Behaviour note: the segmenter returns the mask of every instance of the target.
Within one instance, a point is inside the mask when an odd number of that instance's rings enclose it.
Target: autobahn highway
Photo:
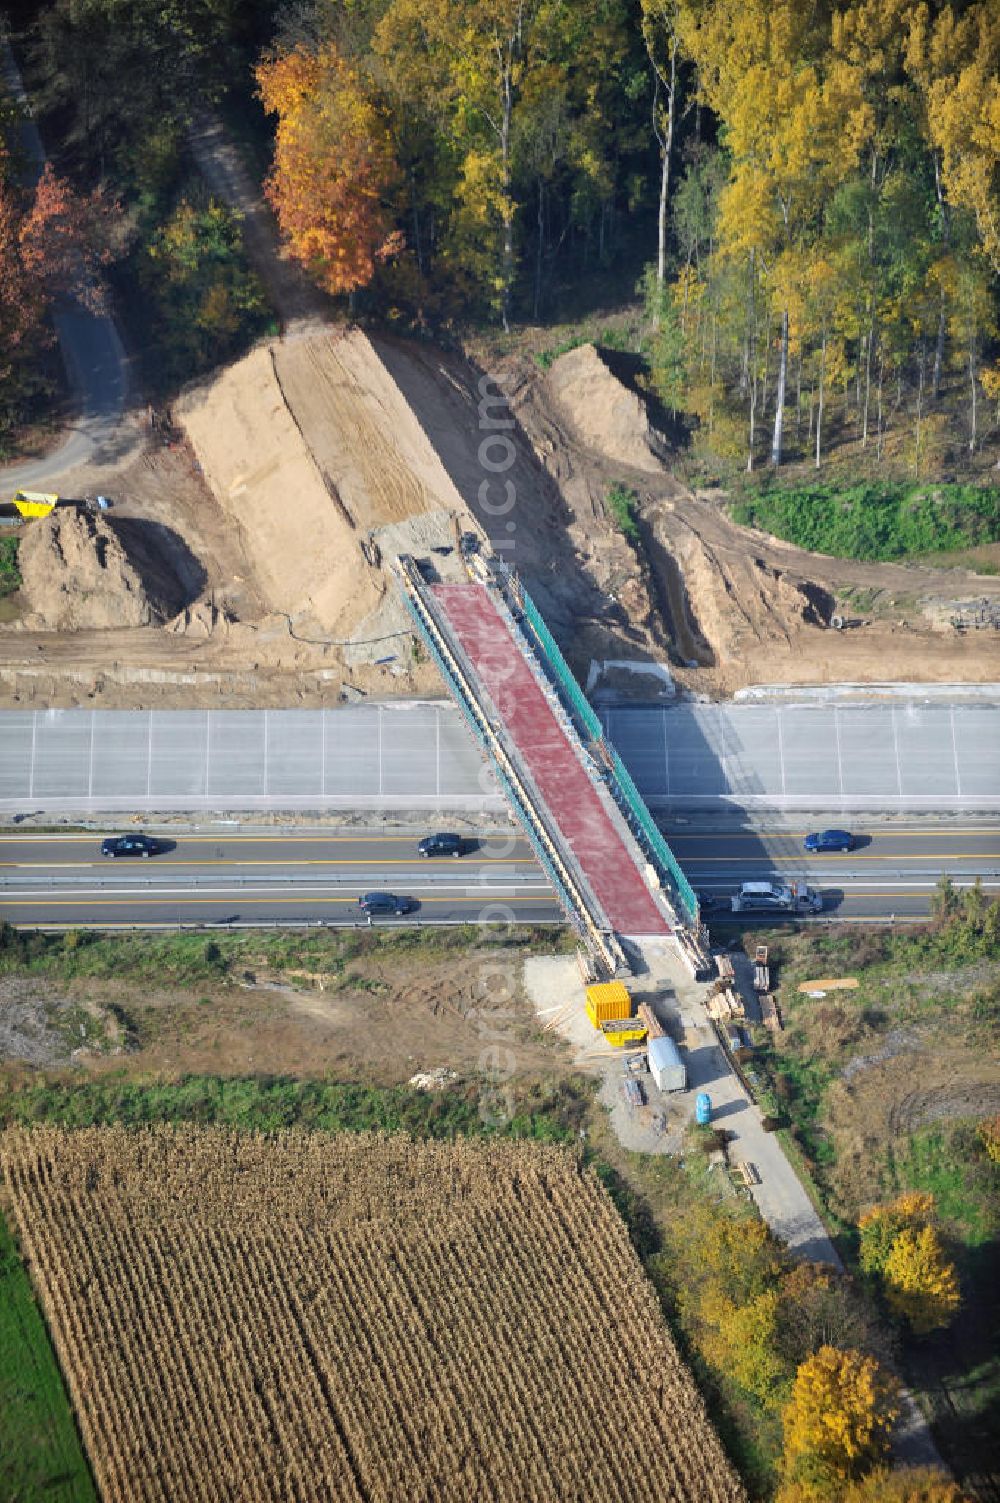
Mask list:
[[[420,860],[415,847],[420,832],[301,829],[238,834],[188,831],[178,825],[158,832],[168,848],[150,860],[101,858],[99,833],[0,835],[0,915],[20,926],[110,926],[242,923],[366,924],[356,900],[365,890],[386,890],[418,900],[417,913],[402,919],[378,918],[375,923],[510,921],[553,922],[562,915],[526,841],[509,831],[488,832],[462,860]],[[739,826],[719,820],[669,824],[668,838],[694,887],[719,903],[707,916],[725,917],[726,899],[743,880],[802,877],[825,894],[824,917],[909,919],[926,915],[935,885],[944,871],[959,885],[982,877],[986,891],[1000,893],[1000,822],[923,818],[905,822],[889,821],[858,830],[859,849],[839,855],[810,856],[801,848],[806,826]]]
[[[319,830],[238,835],[194,833],[173,829],[153,832],[168,848],[150,859],[102,859],[99,834],[0,836],[0,915],[18,926],[92,926],[257,923],[358,925],[368,923],[356,900],[366,891],[388,891],[418,900],[416,912],[404,918],[376,917],[378,926],[419,922],[549,922],[561,920],[561,911],[526,841],[507,832],[481,836],[478,847],[459,859],[423,860],[417,855],[415,834],[343,833]]]
[[[980,877],[986,890],[1000,895],[1000,823],[950,818],[941,820],[929,816],[905,822],[895,821],[853,828],[858,846],[852,853],[810,855],[802,847],[807,831],[829,826],[843,827],[843,819],[817,820],[805,826],[740,827],[714,822],[711,828],[675,823],[669,827],[668,840],[692,885],[711,900],[724,901],[742,882],[767,878],[804,879],[824,895],[824,917],[861,918],[909,918],[926,916],[935,885],[946,872],[959,887]],[[719,916],[714,906],[707,906],[709,919]]]

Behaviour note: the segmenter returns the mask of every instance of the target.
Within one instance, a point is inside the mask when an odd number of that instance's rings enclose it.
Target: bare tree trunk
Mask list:
[[[502,70],[503,101],[501,127],[502,244],[502,283],[501,306],[503,330],[509,333],[514,258],[513,235],[513,205],[511,201],[511,129],[513,106],[513,44],[508,45],[506,63]]]
[[[874,306],[873,307],[866,342],[865,381],[862,433],[862,447],[866,447],[868,439],[870,400],[872,356],[875,338],[875,329]]]
[[[413,225],[414,247],[419,272],[423,275],[425,271],[417,192],[414,174],[411,166],[409,173]]]
[[[970,343],[969,354],[969,369],[971,389],[971,427],[969,447],[970,454],[974,453],[977,440],[977,373],[976,350],[975,341]]]
[[[666,118],[661,132],[656,119],[660,76],[656,69],[657,88],[654,92],[654,130],[660,143],[661,153],[661,172],[658,217],[657,281],[661,287],[665,279],[667,228],[667,212],[669,196],[671,162],[675,117],[677,40],[676,35],[671,40],[669,81],[664,84],[667,96]]]
[[[942,289],[940,304],[939,317],[932,377],[932,386],[931,390],[932,400],[937,401],[942,370],[946,330],[946,314],[945,297]]]
[[[936,401],[938,397],[946,333],[946,298],[943,286],[941,293],[938,327],[932,381],[932,398]],[[935,186],[945,245],[950,248],[950,223],[949,208],[941,180],[940,159],[935,151],[934,158]]]
[[[782,311],[781,320],[781,334],[779,367],[771,457],[772,466],[779,467],[782,461],[783,427],[787,373],[789,317],[787,308]]]
[[[796,417],[795,428],[796,444],[798,444],[800,435],[802,384],[802,342],[800,339],[796,376]]]
[[[539,176],[538,189],[537,226],[537,237],[535,279],[533,303],[533,321],[537,324],[540,315],[544,253],[544,229],[545,225],[544,208],[544,180]]]
[[[757,395],[756,342],[755,256],[751,251],[750,264],[749,313],[748,324],[747,353],[747,373],[750,403],[749,416],[749,443],[747,463],[747,471],[751,472],[754,466]]]
[[[826,352],[827,348],[827,333],[824,327],[822,340],[818,395],[818,402],[815,437],[815,469],[819,469],[821,465],[822,428],[824,411],[825,381]]]
[[[925,350],[922,341],[920,347],[918,374],[918,386],[915,431],[914,474],[919,477],[920,470],[922,437],[923,398],[925,375]]]
[[[883,447],[883,390],[884,368],[884,358],[880,349],[877,389],[877,459],[881,463]]]

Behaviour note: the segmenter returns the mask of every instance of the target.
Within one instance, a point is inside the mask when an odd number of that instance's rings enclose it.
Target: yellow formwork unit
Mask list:
[[[586,989],[586,1006],[587,1016],[595,1028],[600,1028],[606,1022],[631,1018],[632,999],[625,985],[620,980],[590,985]]]
[[[645,1041],[647,1034],[646,1025],[637,1019],[606,1020],[601,1026],[601,1030],[606,1041],[613,1047],[622,1047],[628,1044],[639,1044]]]

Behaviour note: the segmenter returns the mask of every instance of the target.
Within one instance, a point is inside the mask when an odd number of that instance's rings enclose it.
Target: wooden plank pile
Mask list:
[[[708,980],[712,974],[712,959],[707,949],[683,929],[677,927],[672,934],[680,957],[693,978],[698,981]]]
[[[760,996],[760,1003],[764,1025],[774,1032],[779,1031],[783,1028],[783,1024],[775,997],[769,993],[765,993]]]
[[[745,1013],[743,1001],[736,985],[734,968],[731,960],[727,955],[721,954],[714,957],[719,974],[706,999],[706,1007],[710,1018],[717,1022],[725,1022],[734,1018],[744,1019]]]
[[[768,962],[768,947],[764,944],[758,944],[755,951],[754,964],[754,991],[759,994],[770,992],[770,978]]]
[[[665,1032],[650,1004],[644,1002],[639,1004],[637,1011],[638,1018],[646,1027],[648,1040],[664,1036]]]

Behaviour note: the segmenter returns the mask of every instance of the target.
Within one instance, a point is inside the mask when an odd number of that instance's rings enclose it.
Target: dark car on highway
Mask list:
[[[426,858],[443,856],[460,857],[465,853],[465,841],[456,833],[439,832],[422,839],[418,844],[418,852],[421,857]]]
[[[849,852],[855,848],[855,838],[851,833],[841,830],[830,829],[808,834],[804,840],[804,848],[811,852]]]
[[[400,916],[412,912],[417,906],[413,899],[392,894],[388,892],[371,892],[358,897],[358,906],[369,915],[386,914]]]
[[[109,837],[103,840],[101,848],[101,855],[107,858],[130,857],[148,858],[159,853],[162,848],[161,843],[150,837],[138,833],[116,837]]]

